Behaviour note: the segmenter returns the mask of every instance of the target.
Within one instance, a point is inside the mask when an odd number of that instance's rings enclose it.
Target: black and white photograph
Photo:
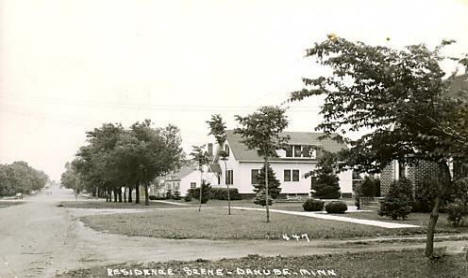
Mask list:
[[[165,277],[229,277],[455,278],[468,277],[468,0],[17,0],[0,0],[0,278]]]

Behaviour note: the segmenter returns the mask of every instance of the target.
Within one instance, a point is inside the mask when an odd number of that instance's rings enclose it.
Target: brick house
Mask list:
[[[413,165],[407,165],[403,167],[399,167],[398,161],[393,161],[383,169],[380,176],[381,184],[381,193],[383,197],[388,191],[391,183],[400,178],[398,177],[406,177],[414,184],[413,191],[416,194],[418,186],[426,179],[438,176],[441,172],[437,163],[428,161],[420,161]],[[453,80],[448,92],[451,97],[462,99],[468,101],[468,74],[458,76]],[[456,179],[462,177],[468,177],[468,171],[467,167],[457,161],[455,161],[449,166],[451,175]]]

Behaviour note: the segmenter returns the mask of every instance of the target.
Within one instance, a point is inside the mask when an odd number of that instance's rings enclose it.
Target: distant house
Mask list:
[[[287,148],[277,151],[278,157],[270,159],[270,164],[277,178],[281,183],[281,195],[310,195],[312,178],[305,175],[315,169],[317,164],[317,159],[321,154],[320,149],[335,153],[347,147],[331,139],[318,139],[324,134],[309,132],[283,132],[290,137]],[[263,158],[258,155],[256,150],[249,150],[242,142],[242,137],[228,129],[226,141],[222,147],[228,154],[227,160],[223,161],[218,158],[220,181],[219,185],[224,187],[227,183],[233,188],[237,188],[240,194],[246,196],[254,196],[253,186],[257,181],[257,174],[263,166]],[[352,195],[352,171],[347,171],[338,174],[340,187],[342,194]]]
[[[166,196],[169,191],[173,194],[178,190],[181,196],[185,196],[187,192],[190,188],[196,188],[200,186],[201,178],[201,173],[198,168],[198,164],[194,162],[190,161],[183,166],[179,169],[170,173],[165,176],[161,178],[161,184],[159,192],[158,190],[158,195]],[[213,185],[218,185],[218,178],[216,174],[211,171],[209,167],[205,167],[203,174],[203,180]]]

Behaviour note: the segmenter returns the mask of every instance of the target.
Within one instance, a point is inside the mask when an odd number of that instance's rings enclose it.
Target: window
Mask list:
[[[291,181],[291,170],[284,170],[284,181],[287,182]]]
[[[226,185],[232,185],[233,183],[233,170],[226,170],[226,176],[225,174],[226,178],[225,181]]]
[[[230,152],[229,153],[230,150],[228,145],[227,144],[224,146],[224,150],[226,154],[226,156],[229,156]]]
[[[293,170],[293,181],[299,181],[299,170]]]
[[[251,184],[254,185],[258,184],[258,175],[260,174],[260,170],[258,169],[252,169],[251,172]]]
[[[293,181],[294,182],[298,182],[299,180],[300,173],[299,170],[295,169],[296,170],[285,169],[284,172],[284,180],[285,182],[289,182]]]
[[[196,182],[191,182],[190,184],[190,188],[193,189],[197,188],[196,187]]]
[[[286,158],[311,158],[315,159],[316,157],[316,148],[312,145],[288,145],[284,147],[284,149],[286,154],[285,155]]]
[[[302,146],[300,145],[294,145],[294,157],[301,157],[302,153]]]

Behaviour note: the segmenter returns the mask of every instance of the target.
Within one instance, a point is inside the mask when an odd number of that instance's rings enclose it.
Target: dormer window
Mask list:
[[[310,158],[315,159],[316,157],[316,148],[311,145],[288,145],[284,148],[285,152],[285,157],[288,158]]]
[[[302,157],[302,146],[300,145],[295,145],[293,146],[294,150],[294,157]]]

